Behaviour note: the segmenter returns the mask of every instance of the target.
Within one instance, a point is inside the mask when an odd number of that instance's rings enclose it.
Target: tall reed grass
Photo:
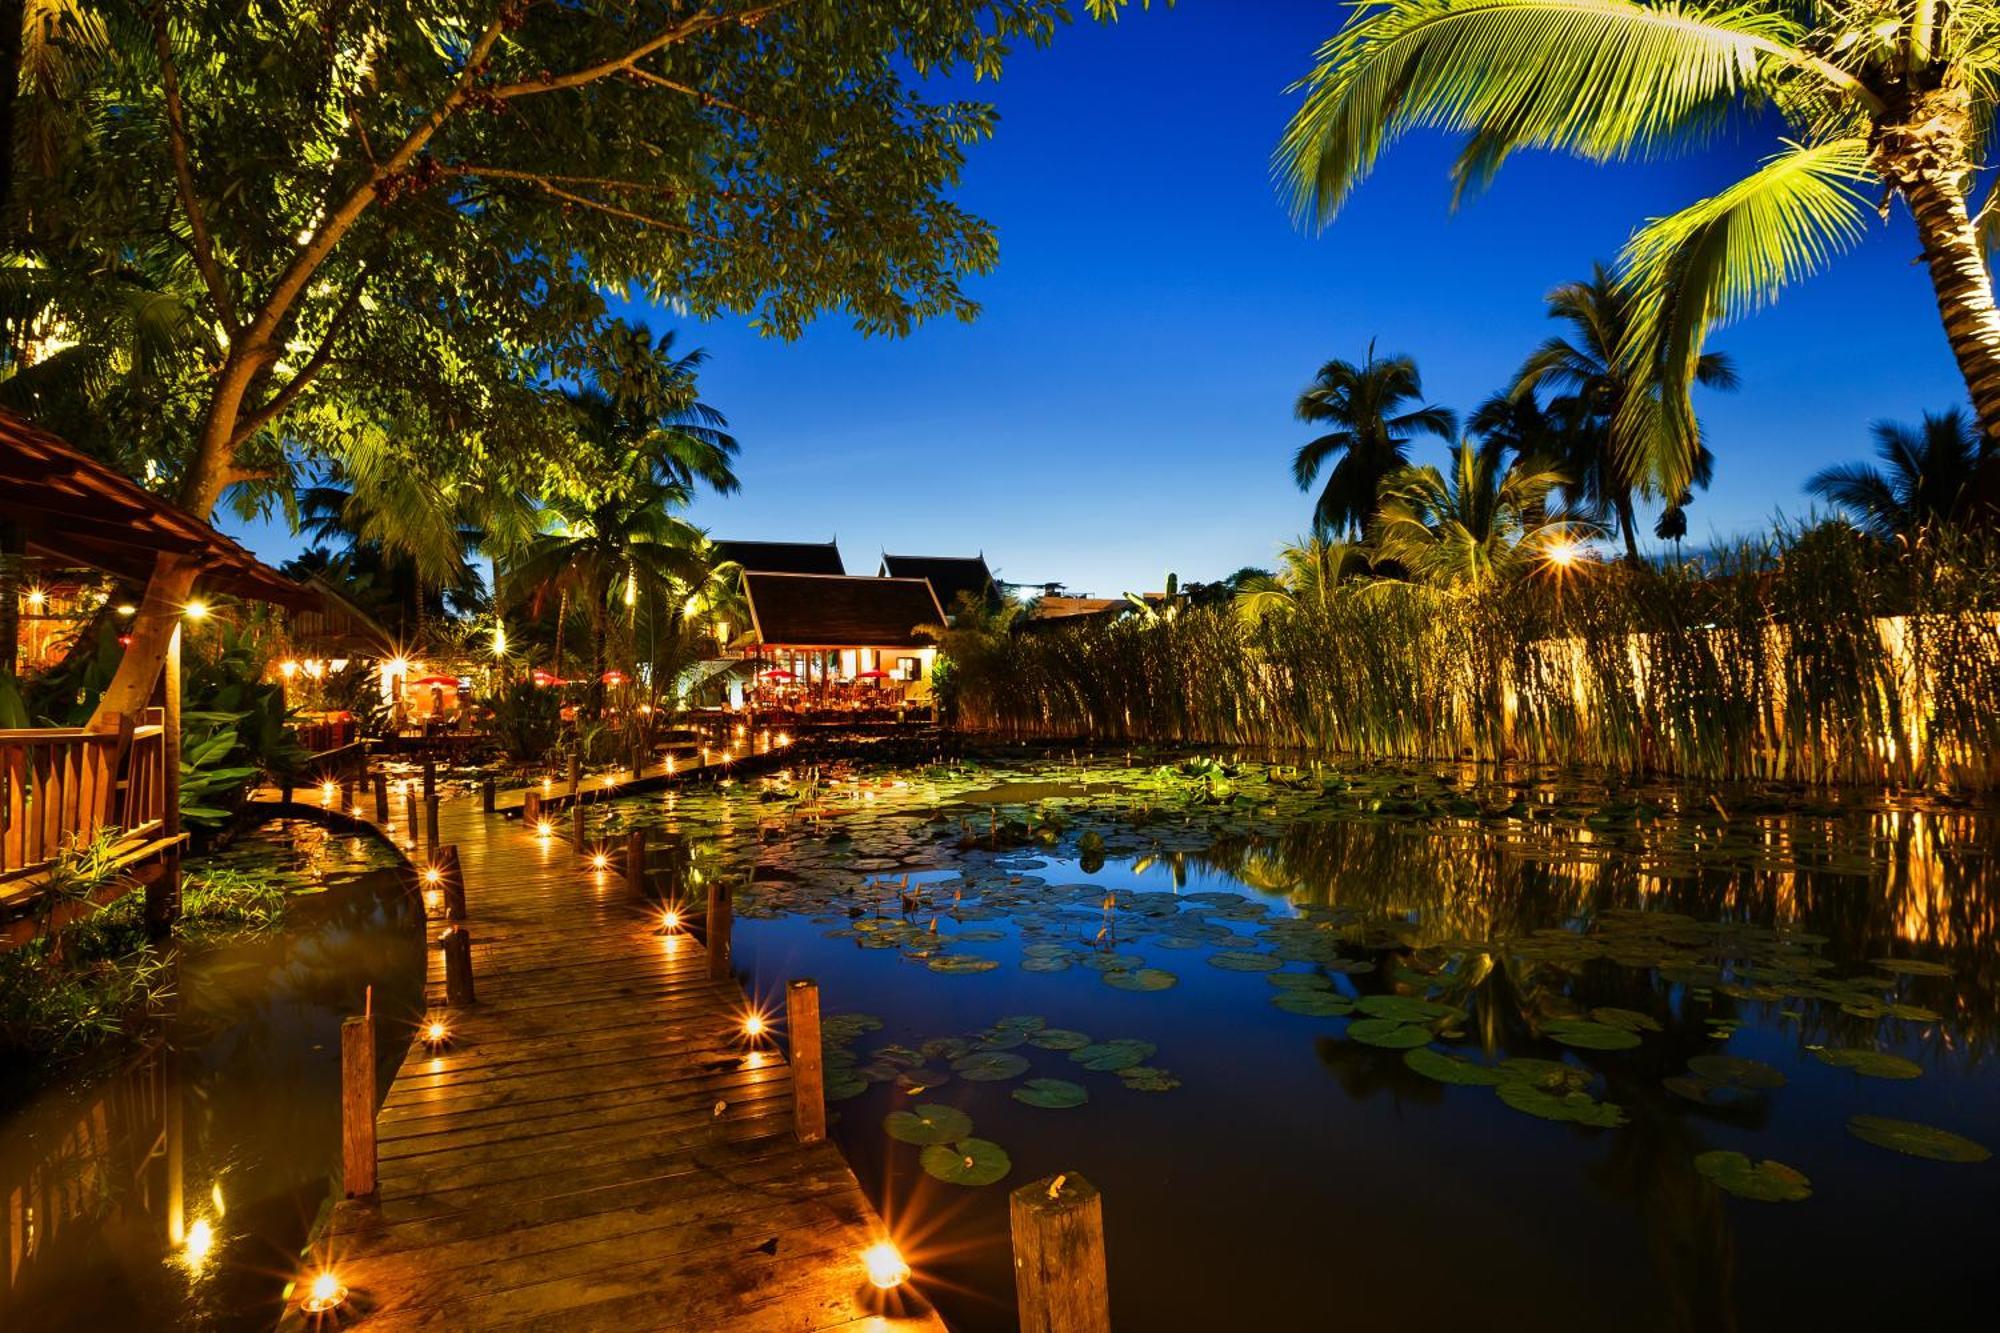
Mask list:
[[[1588,765],[1631,775],[1992,789],[2000,784],[2000,549],[1990,540],[1941,535],[1890,551],[1844,528],[1825,526],[1746,545],[1703,561],[1655,567],[1588,565],[1466,593],[1393,582],[1364,583],[1251,620],[1226,607],[1190,607],[1168,620],[1132,619],[1052,632],[949,636],[955,715],[962,729],[1009,736],[1225,744],[1335,754]]]

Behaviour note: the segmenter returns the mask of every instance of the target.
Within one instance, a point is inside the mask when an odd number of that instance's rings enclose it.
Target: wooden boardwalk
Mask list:
[[[379,1041],[412,1041],[379,1113],[378,1197],[339,1203],[315,1244],[353,1293],[345,1321],[371,1329],[750,1330],[936,1330],[945,1326],[926,1310],[883,1316],[860,1255],[887,1234],[844,1159],[828,1141],[804,1146],[794,1136],[790,1068],[775,1050],[748,1055],[740,1030],[746,1002],[736,981],[711,982],[703,948],[691,938],[656,935],[657,915],[633,900],[621,874],[584,867],[565,838],[537,838],[518,821],[480,814],[477,798],[442,805],[440,841],[460,849],[478,1003],[451,1013],[452,1047],[433,1056],[392,1015],[379,1016]],[[426,989],[434,1010],[445,1009],[442,952],[430,948]]]

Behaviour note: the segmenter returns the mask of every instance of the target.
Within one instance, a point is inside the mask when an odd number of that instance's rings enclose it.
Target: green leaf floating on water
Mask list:
[[[1316,973],[1306,972],[1272,972],[1266,974],[1265,979],[1269,984],[1282,989],[1327,990],[1332,989],[1332,982],[1327,978]]]
[[[968,955],[939,955],[929,959],[926,964],[930,971],[949,974],[985,972],[996,969],[1001,965],[995,960]]]
[[[1742,1152],[1715,1150],[1697,1155],[1695,1164],[1699,1173],[1718,1187],[1736,1196],[1763,1202],[1796,1202],[1809,1198],[1812,1192],[1808,1178],[1792,1167],[1770,1159],[1753,1164]]]
[[[1046,1019],[1040,1015],[1024,1014],[1004,1016],[996,1020],[993,1026],[995,1030],[1008,1029],[1016,1029],[1026,1032],[1036,1032],[1046,1027]]]
[[[1011,1169],[1011,1159],[998,1144],[983,1139],[967,1138],[950,1145],[936,1144],[924,1148],[920,1156],[920,1164],[927,1174],[947,1183],[968,1186],[980,1186],[993,1183],[1005,1177]]]
[[[1087,1069],[1099,1072],[1110,1072],[1139,1065],[1156,1053],[1157,1047],[1152,1043],[1137,1039],[1117,1039],[1112,1041],[1088,1045],[1072,1051],[1069,1058]]]
[[[926,1103],[911,1110],[894,1111],[885,1117],[883,1125],[890,1137],[902,1142],[921,1145],[945,1144],[964,1138],[970,1134],[972,1122],[969,1116],[956,1108]]]
[[[1082,1105],[1089,1100],[1087,1090],[1081,1085],[1061,1079],[1035,1078],[1012,1090],[1010,1094],[1013,1099],[1028,1105],[1045,1109],[1067,1109]]]
[[[1427,1045],[1435,1036],[1427,1027],[1399,1022],[1393,1019],[1372,1017],[1350,1021],[1345,1034],[1352,1039],[1368,1045],[1389,1049],[1407,1049]]]
[[[1716,1110],[1742,1110],[1752,1108],[1760,1103],[1763,1095],[1758,1089],[1730,1084],[1717,1083],[1695,1075],[1669,1076],[1661,1081],[1668,1091],[1685,1099]]]
[[[1103,973],[1102,978],[1107,985],[1123,990],[1147,992],[1168,989],[1177,984],[1179,979],[1176,974],[1162,969],[1146,967],[1128,971],[1116,971]]]
[[[1856,1115],[1847,1122],[1849,1132],[1869,1143],[1898,1152],[1943,1162],[1974,1163],[1987,1160],[1992,1154],[1983,1145],[1954,1133],[1918,1123],[1873,1115]]]
[[[1498,1068],[1479,1064],[1425,1046],[1408,1050],[1403,1057],[1404,1062],[1413,1072],[1442,1083],[1458,1085],[1496,1086],[1508,1076]]]
[[[1623,1109],[1615,1104],[1598,1102],[1580,1089],[1558,1094],[1521,1079],[1508,1078],[1495,1085],[1496,1095],[1510,1107],[1545,1119],[1577,1123],[1604,1128],[1618,1127],[1626,1123]]]
[[[850,1067],[831,1068],[827,1071],[824,1092],[828,1101],[840,1101],[850,1099],[866,1091],[870,1085],[868,1080]]]
[[[904,1071],[896,1077],[895,1081],[898,1087],[909,1093],[920,1093],[942,1085],[950,1081],[951,1076],[947,1071],[930,1067],[921,1067]]]
[[[1089,1045],[1091,1040],[1087,1034],[1074,1030],[1050,1028],[1041,1030],[1029,1038],[1029,1044],[1042,1049],[1065,1051],[1079,1050]]]
[[[1871,960],[1875,966],[1884,971],[1901,975],[1949,977],[1953,975],[1951,967],[1938,963],[1924,960],[1909,959],[1880,958]]]
[[[1141,1065],[1120,1069],[1117,1074],[1127,1088],[1140,1092],[1157,1093],[1170,1091],[1180,1086],[1180,1080],[1169,1071],[1150,1066]]]
[[[1389,995],[1372,995],[1363,997],[1356,1002],[1355,1007],[1370,1018],[1409,1023],[1427,1023],[1448,1018],[1463,1018],[1463,1011],[1454,1007],[1416,997]]]
[[[1649,1015],[1638,1011],[1613,1007],[1599,1007],[1592,1009],[1590,1017],[1596,1022],[1636,1032],[1644,1031],[1661,1032],[1663,1028],[1660,1022]]]
[[[1751,1059],[1723,1054],[1705,1054],[1692,1057],[1687,1061],[1688,1069],[1696,1076],[1711,1083],[1756,1090],[1769,1090],[1781,1087],[1787,1082],[1782,1072],[1767,1064]]]
[[[1350,1014],[1354,1009],[1354,1002],[1332,991],[1289,989],[1273,995],[1270,1000],[1274,1006],[1291,1013],[1314,1017],[1335,1017]]]
[[[1008,1051],[981,1051],[953,1061],[952,1070],[967,1081],[998,1081],[1016,1077],[1030,1067],[1029,1059]]]
[[[1282,960],[1271,954],[1245,951],[1222,951],[1209,956],[1207,962],[1212,966],[1225,970],[1252,972],[1262,972],[1273,971],[1282,965]]]
[[[1812,1052],[1821,1062],[1839,1068],[1848,1069],[1863,1076],[1886,1079],[1907,1080],[1922,1077],[1922,1067],[1915,1062],[1894,1054],[1859,1048],[1818,1048]]]
[[[1628,1029],[1583,1019],[1556,1019],[1543,1024],[1543,1033],[1562,1044],[1583,1049],[1608,1051],[1630,1049],[1641,1045],[1641,1040],[1637,1033]]]

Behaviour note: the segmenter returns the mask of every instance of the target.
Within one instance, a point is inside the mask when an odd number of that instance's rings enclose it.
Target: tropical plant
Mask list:
[[[1373,513],[1381,480],[1408,464],[1407,448],[1416,435],[1427,434],[1449,440],[1456,429],[1455,415],[1443,407],[1422,403],[1422,382],[1413,359],[1405,355],[1378,357],[1372,341],[1361,364],[1337,359],[1326,362],[1294,404],[1299,421],[1333,426],[1332,430],[1300,446],[1293,459],[1292,476],[1301,491],[1309,490],[1322,470],[1333,464],[1313,510],[1313,525],[1318,531],[1360,533]]]
[[[22,123],[66,124],[46,155],[5,150],[14,171],[4,226],[16,254],[110,265],[154,253],[187,255],[197,275],[205,349],[182,431],[154,438],[158,484],[189,512],[207,519],[227,489],[307,459],[340,459],[358,430],[393,421],[417,442],[408,465],[449,474],[471,467],[531,493],[566,487],[570,461],[550,389],[601,364],[608,294],[678,306],[698,318],[739,311],[769,333],[795,337],[819,312],[841,309],[865,332],[900,334],[929,318],[975,312],[962,282],[997,261],[993,230],[952,198],[970,146],[992,130],[991,107],[922,95],[960,72],[995,78],[1015,45],[1047,43],[1069,10],[1057,0],[791,0],[496,3],[473,15],[457,4],[368,0],[313,12],[216,0],[103,0],[86,8],[105,38],[61,47],[69,68],[58,83],[10,78]],[[101,710],[130,714],[150,697],[178,617],[142,608]],[[159,554],[141,608],[184,605],[198,571],[181,553]],[[1087,0],[1091,13],[1111,18],[1124,0]]]
[[[562,731],[561,702],[558,693],[526,679],[503,682],[487,701],[492,711],[491,733],[507,758],[519,761],[533,760],[547,755],[556,745]]]
[[[1657,396],[1658,388],[1638,382],[1619,361],[1619,349],[1629,341],[1631,298],[1601,263],[1593,265],[1590,279],[1559,285],[1545,297],[1550,318],[1568,321],[1573,333],[1548,337],[1523,363],[1510,392],[1516,401],[1548,393],[1547,417],[1560,424],[1550,434],[1543,457],[1567,478],[1559,488],[1570,509],[1599,521],[1613,521],[1630,559],[1637,560],[1635,496],[1655,490],[1651,475],[1632,471],[1631,461],[1642,457],[1646,450],[1626,435],[1637,429],[1649,429],[1658,416],[1655,404],[1637,399]],[[1704,353],[1695,367],[1695,383],[1727,391],[1739,383],[1732,365],[1722,353]],[[1675,471],[1688,477],[1690,486],[1706,488],[1713,475],[1713,456],[1698,436],[1689,442],[1693,456],[1678,463]]]
[[[1251,622],[1295,613],[1303,609],[1323,609],[1342,587],[1369,576],[1373,567],[1373,553],[1361,544],[1330,539],[1322,534],[1311,534],[1279,549],[1280,570],[1245,580],[1233,604]]]
[[[1392,0],[1359,8],[1320,50],[1277,156],[1298,211],[1329,220],[1370,172],[1384,147],[1411,129],[1432,128],[1469,136],[1454,170],[1459,193],[1481,189],[1514,151],[1548,148],[1596,161],[1659,157],[1709,143],[1731,121],[1769,109],[1785,126],[1781,148],[1748,175],[1705,200],[1643,226],[1621,256],[1622,286],[1630,294],[1629,329],[1616,358],[1647,392],[1627,396],[1626,469],[1676,497],[1690,486],[1697,430],[1690,398],[1711,328],[1753,312],[1860,240],[1879,199],[1899,198],[1910,211],[1945,329],[1984,436],[2000,434],[2000,326],[1981,231],[2000,221],[1988,207],[1975,222],[1966,195],[1986,165],[2000,76],[2000,8],[1990,0],[1871,0],[1801,7],[1786,0],[1699,0],[1671,4],[1618,0]],[[1988,453],[1983,474],[1994,481],[1995,455]]]
[[[1805,489],[1837,506],[1857,527],[1882,540],[1914,536],[1925,529],[1963,520],[1971,510],[1980,469],[1992,447],[1962,410],[1926,413],[1921,429],[1881,420],[1871,426],[1876,452],[1885,467],[1853,463],[1826,468],[1809,479]]]
[[[1512,578],[1598,532],[1594,524],[1565,516],[1545,517],[1548,492],[1566,481],[1564,474],[1533,458],[1506,466],[1467,438],[1452,453],[1449,475],[1430,465],[1402,469],[1384,480],[1380,505],[1370,532],[1371,543],[1381,555],[1397,561],[1421,581],[1445,587],[1479,587]]]

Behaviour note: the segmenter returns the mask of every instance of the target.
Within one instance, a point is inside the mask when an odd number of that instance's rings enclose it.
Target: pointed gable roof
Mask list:
[[[846,573],[836,542],[818,543],[722,540],[714,543],[717,553],[724,559],[738,564],[747,572],[764,572],[825,575],[842,575]]]
[[[992,597],[995,591],[993,577],[982,555],[971,557],[937,557],[892,555],[884,553],[880,573],[883,577],[925,579],[929,581],[939,603],[947,609],[954,607],[961,594],[970,594],[981,601]]]
[[[920,579],[791,574],[766,571],[747,571],[742,579],[756,635],[764,645],[806,648],[871,647],[916,647],[926,643],[915,634],[918,626],[943,623],[944,615],[929,584]]]

